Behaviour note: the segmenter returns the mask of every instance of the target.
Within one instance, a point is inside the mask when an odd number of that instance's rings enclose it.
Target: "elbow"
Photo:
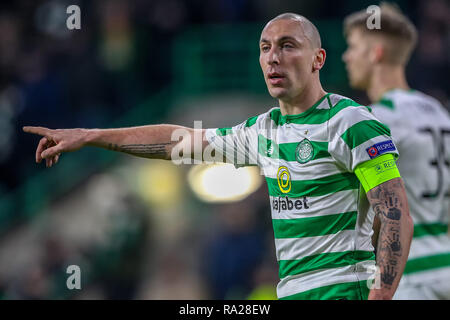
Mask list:
[[[173,146],[169,146],[171,147],[166,148],[166,152],[164,154],[162,159],[165,160],[172,160],[172,156]]]

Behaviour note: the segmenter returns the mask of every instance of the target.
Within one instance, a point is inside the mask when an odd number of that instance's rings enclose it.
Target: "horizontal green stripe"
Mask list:
[[[443,234],[446,234],[448,231],[448,225],[446,224],[438,223],[435,223],[431,224],[415,224],[414,227],[414,232],[413,236],[414,238],[418,238],[424,236],[432,235],[435,236]]]
[[[219,128],[216,130],[216,134],[219,136],[224,136],[232,133],[232,128],[230,127],[225,127],[223,128]],[[256,123],[258,116],[256,116],[249,118],[245,123],[245,127],[250,127],[252,126]]]
[[[385,98],[381,99],[378,103],[380,105],[388,108],[392,110],[394,110],[394,104],[392,100]]]
[[[232,133],[232,129],[231,127],[228,127],[224,128],[219,128],[216,130],[216,134],[219,136],[224,136],[228,134]]]
[[[254,125],[256,123],[258,116],[256,116],[249,118],[246,122],[245,127],[250,127]]]
[[[325,195],[341,191],[355,189],[359,189],[359,181],[354,173],[340,173],[338,174],[332,175],[313,180],[291,181],[291,190],[287,193],[283,193],[279,188],[277,179],[266,177],[270,197],[271,196],[279,196],[295,198],[299,197],[308,196],[312,197]]]
[[[340,112],[348,107],[363,107],[367,109],[368,109],[368,107],[360,105],[360,104],[350,99],[342,99],[334,106],[330,108],[329,113],[330,111],[330,119]]]
[[[328,215],[318,217],[314,217],[291,219],[274,219],[272,220],[274,231],[275,239],[288,238],[295,238],[319,236],[334,234],[343,230],[354,230],[357,218],[357,212],[355,211],[343,213]]]
[[[370,291],[367,285],[367,281],[360,281],[358,282],[351,282],[334,284],[320,287],[281,298],[279,300],[337,300],[341,299],[352,300],[367,300]]]
[[[296,161],[296,153],[297,147],[300,142],[287,143],[277,144],[273,141],[267,138],[262,135],[258,135],[258,152],[263,156],[275,159],[281,159],[287,161]],[[328,142],[324,142],[310,141],[313,148],[313,156],[310,161],[322,158],[331,156],[328,151]],[[272,153],[267,153],[270,149]]]
[[[380,122],[376,120],[364,120],[355,124],[346,130],[341,136],[341,137],[351,150],[352,149],[373,138],[378,136],[385,135],[390,136],[390,131],[388,127]]]
[[[423,271],[440,268],[445,267],[450,267],[450,253],[444,253],[440,254],[418,258],[408,260],[404,270],[404,274],[408,274],[416,272]]]
[[[322,269],[337,268],[355,264],[362,261],[375,259],[375,254],[371,251],[344,251],[346,252],[323,253],[309,256],[296,260],[279,260],[279,275],[281,279],[289,275],[295,275],[316,270]]]
[[[342,99],[333,107],[329,109],[316,109],[318,104],[312,107],[303,113],[296,115],[282,115],[280,109],[275,109],[271,111],[270,117],[275,123],[277,125],[282,125],[286,123],[303,124],[320,124],[324,123],[329,120],[337,114],[342,110],[348,107],[357,107],[362,106],[351,99]],[[322,102],[322,100],[318,103]]]
[[[324,100],[326,98],[331,94],[329,93],[328,93],[320,99],[306,111],[300,114],[294,115],[287,115],[283,116],[281,113],[281,109],[280,108],[272,110],[270,114],[270,118],[274,121],[276,125],[282,125],[288,122],[291,123],[299,123],[297,122],[293,122],[294,120],[301,121],[298,119],[305,119],[314,112],[316,111],[316,109]]]

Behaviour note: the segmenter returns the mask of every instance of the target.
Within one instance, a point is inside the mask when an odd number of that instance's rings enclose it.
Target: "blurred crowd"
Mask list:
[[[108,127],[128,111],[171,84],[176,71],[171,64],[172,43],[176,36],[194,26],[228,23],[263,23],[278,14],[287,11],[303,14],[313,21],[330,19],[341,20],[348,14],[374,3],[370,1],[331,1],[185,0],[103,0],[99,1],[45,0],[36,1],[18,0],[0,3],[0,159],[0,196],[14,192],[32,175],[44,169],[33,164],[37,138],[20,132],[23,125],[38,125],[53,128],[78,127]],[[277,281],[276,261],[273,245],[268,197],[264,186],[244,201],[225,205],[209,205],[200,203],[191,193],[184,205],[176,209],[179,215],[193,213],[194,218],[180,227],[174,239],[157,248],[163,241],[154,239],[160,227],[154,217],[158,213],[128,190],[115,190],[105,197],[117,199],[107,204],[93,202],[92,207],[87,207],[86,197],[105,189],[107,184],[120,184],[120,180],[107,179],[104,185],[86,188],[95,178],[80,182],[76,194],[49,205],[45,218],[28,221],[0,236],[0,298],[11,299],[119,298],[170,299],[178,298],[193,299],[211,298],[216,299],[274,298],[274,287]],[[450,85],[447,78],[450,71],[450,6],[446,0],[417,0],[413,1],[397,1],[419,29],[419,44],[406,71],[411,86],[437,98],[450,109]],[[86,272],[86,289],[78,293],[70,292],[65,288],[66,269],[75,260]],[[66,8],[73,3],[81,7],[81,30],[67,30],[66,25]],[[154,105],[159,118],[148,119],[149,123],[167,122],[171,114],[170,106]],[[353,91],[343,82],[339,91],[365,104],[367,98],[360,92]]]

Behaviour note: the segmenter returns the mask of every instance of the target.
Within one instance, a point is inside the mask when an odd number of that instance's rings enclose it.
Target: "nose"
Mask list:
[[[268,63],[269,65],[276,64],[280,64],[280,55],[279,51],[275,48],[272,48],[269,53],[268,56]]]

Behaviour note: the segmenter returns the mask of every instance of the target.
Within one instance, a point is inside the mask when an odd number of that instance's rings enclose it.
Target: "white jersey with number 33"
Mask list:
[[[450,181],[450,117],[447,111],[436,99],[414,90],[407,90],[395,89],[386,93],[378,103],[372,106],[373,114],[382,122],[390,127],[392,136],[401,156],[397,163],[402,177],[405,183],[411,215],[414,222],[414,235],[407,264],[396,297],[402,299],[416,298],[427,299],[450,298],[450,239],[448,234]],[[408,287],[417,289],[408,291]],[[441,283],[447,283],[446,287]]]

